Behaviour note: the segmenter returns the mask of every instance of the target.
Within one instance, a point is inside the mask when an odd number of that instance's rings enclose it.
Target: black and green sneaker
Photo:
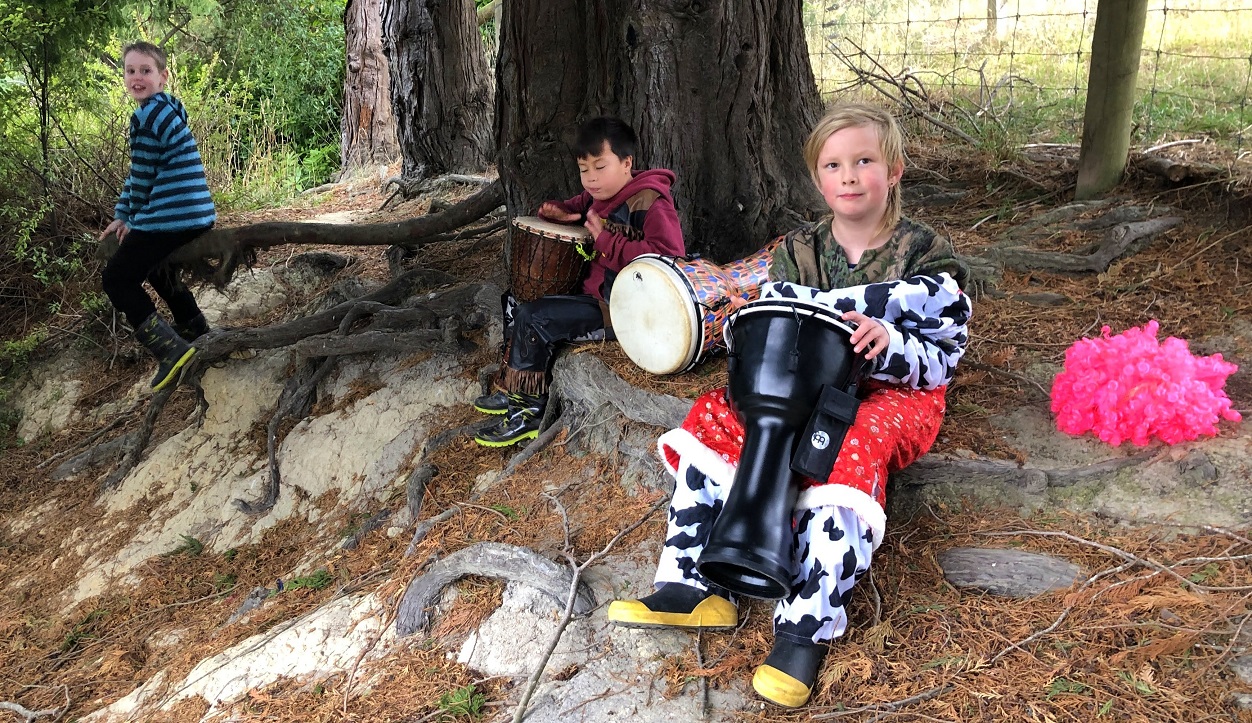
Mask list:
[[[476,410],[485,414],[493,415],[506,414],[509,410],[509,397],[504,391],[497,391],[493,393],[480,396],[475,399],[473,404]]]
[[[547,395],[512,394],[508,396],[509,404],[504,416],[499,422],[480,431],[475,437],[475,441],[482,446],[493,447],[501,447],[510,446],[519,442],[537,437],[547,400]]]

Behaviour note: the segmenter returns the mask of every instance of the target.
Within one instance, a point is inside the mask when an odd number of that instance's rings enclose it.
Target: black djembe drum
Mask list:
[[[748,303],[730,318],[727,335],[730,405],[744,425],[744,443],[733,485],[697,562],[697,571],[711,582],[738,594],[767,599],[787,598],[792,587],[792,515],[799,491],[792,468],[793,455],[825,391],[852,389],[852,417],[855,412],[855,385],[862,367],[849,342],[853,328],[839,319],[839,314],[814,304],[774,299]],[[812,434],[814,440],[830,440],[819,433]]]

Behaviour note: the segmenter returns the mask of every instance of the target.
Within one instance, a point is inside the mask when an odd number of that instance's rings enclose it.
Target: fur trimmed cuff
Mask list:
[[[837,506],[846,508],[854,512],[865,526],[873,532],[874,537],[872,544],[874,551],[880,545],[885,535],[886,519],[884,510],[871,496],[855,488],[841,484],[824,484],[810,487],[802,490],[796,504],[796,509],[812,509],[825,506]]]
[[[729,490],[732,485],[737,466],[730,463],[701,442],[691,433],[681,428],[675,428],[658,437],[658,453],[666,470],[676,476],[681,459],[699,470],[724,489]]]

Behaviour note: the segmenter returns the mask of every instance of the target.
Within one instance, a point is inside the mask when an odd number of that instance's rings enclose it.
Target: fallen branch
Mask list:
[[[11,702],[0,701],[0,710],[5,710],[13,713],[24,719],[24,723],[29,723],[40,718],[55,716],[59,718],[70,706],[70,700],[68,686],[61,686],[65,697],[65,706],[62,708],[57,708],[34,711],[30,710],[19,704]]]
[[[0,701],[0,710],[7,710],[22,718],[28,723],[42,717],[56,716],[61,712],[60,708],[37,711],[32,711],[16,703],[6,702]]]
[[[369,224],[340,224],[285,222],[271,222],[210,230],[168,256],[169,263],[185,267],[197,278],[209,281],[220,287],[229,282],[239,265],[251,261],[257,250],[288,244],[308,244],[354,246],[393,246],[419,247],[429,243],[430,238],[462,227],[485,216],[505,202],[504,186],[496,180],[468,198],[441,212],[393,223]],[[111,257],[117,248],[116,237],[108,236],[98,247],[97,258],[103,261]]]
[[[1180,161],[1144,152],[1131,155],[1131,163],[1133,167],[1176,183],[1186,181],[1210,181],[1229,176],[1228,169],[1208,163]]]
[[[886,703],[867,705],[836,712],[818,714],[811,716],[811,720],[828,720],[847,717],[864,713],[893,713],[907,706],[935,698],[952,690],[954,686],[950,683],[934,687],[919,694],[895,701]],[[878,720],[880,716],[876,716],[870,720]]]
[[[566,628],[576,614],[584,614],[594,608],[594,601],[582,611],[577,610],[583,599],[579,590],[582,585],[581,576],[594,562],[608,554],[621,539],[640,526],[653,514],[670,503],[667,498],[662,498],[633,523],[622,530],[610,540],[603,549],[593,554],[581,564],[577,563],[570,550],[568,517],[559,501],[555,497],[547,496],[557,507],[563,520],[566,543],[562,556],[566,559],[571,576],[565,607],[562,617],[537,667],[528,680],[527,686],[514,712],[513,723],[519,723],[525,716],[526,709],[538,685],[544,671]]]

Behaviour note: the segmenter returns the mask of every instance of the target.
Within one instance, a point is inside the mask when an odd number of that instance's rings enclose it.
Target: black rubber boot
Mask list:
[[[671,582],[662,584],[654,594],[635,600],[618,600],[611,603],[607,612],[607,619],[618,626],[639,628],[666,627],[719,629],[732,628],[737,624],[737,607],[722,594],[700,589],[689,585]]]
[[[155,311],[143,321],[135,333],[138,340],[158,360],[158,370],[151,383],[152,391],[158,391],[177,379],[180,371],[196,353],[195,347],[190,345],[161,318]]]
[[[774,645],[764,664],[756,669],[752,683],[757,693],[766,699],[778,705],[791,708],[801,707],[807,703],[811,695],[820,665],[829,649],[829,643],[799,643],[776,637]]]
[[[199,313],[192,319],[184,323],[174,322],[173,327],[182,338],[188,342],[193,342],[202,335],[206,334],[211,330],[203,313]]]
[[[495,447],[509,446],[525,440],[537,438],[547,401],[547,395],[531,395],[518,393],[509,395],[509,404],[504,416],[498,423],[479,432],[475,437],[475,441],[482,446]]]
[[[506,414],[509,409],[509,395],[501,390],[496,392],[480,396],[475,399],[473,404],[476,410],[483,413],[493,415]]]

